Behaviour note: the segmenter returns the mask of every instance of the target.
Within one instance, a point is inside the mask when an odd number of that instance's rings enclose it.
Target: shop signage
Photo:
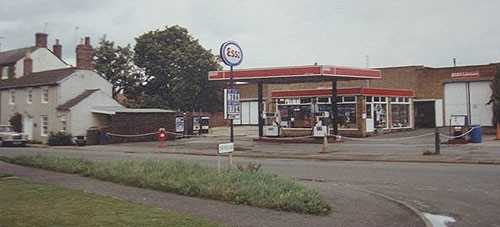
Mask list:
[[[238,65],[242,62],[243,58],[243,54],[242,50],[238,44],[236,42],[232,41],[225,41],[221,46],[220,51],[220,55],[222,59],[223,62],[227,65],[232,67]]]
[[[238,89],[224,89],[224,113],[225,119],[240,119],[240,90]]]
[[[184,117],[176,117],[175,121],[176,131],[177,132],[179,133],[184,132]]]
[[[480,75],[479,71],[473,71],[471,72],[455,72],[451,74],[451,78],[454,79],[476,79],[480,77]]]

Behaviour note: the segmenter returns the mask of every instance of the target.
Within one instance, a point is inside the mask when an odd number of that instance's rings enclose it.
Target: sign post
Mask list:
[[[234,150],[234,143],[226,143],[224,144],[219,144],[218,147],[218,155],[217,153],[218,159],[218,174],[220,174],[221,165],[220,164],[220,154],[229,153],[229,159],[228,164],[229,170],[231,170],[232,162],[232,157],[231,155]]]
[[[235,91],[234,86],[234,76],[233,67],[240,65],[243,59],[243,53],[241,48],[236,42],[232,41],[226,41],[221,45],[220,50],[220,55],[222,60],[224,64],[230,66],[230,88],[230,92],[225,93],[225,103],[227,106],[225,105],[225,112],[238,112],[238,114],[230,117],[229,114],[225,115],[226,119],[230,119],[230,142],[233,143],[234,141],[234,132],[233,119],[239,119],[240,103],[240,99],[239,90]],[[229,156],[230,164],[229,169],[231,169],[231,164],[232,154],[230,151]],[[234,99],[229,101],[229,98]],[[226,103],[227,98],[228,103]],[[234,151],[234,144],[233,149]]]

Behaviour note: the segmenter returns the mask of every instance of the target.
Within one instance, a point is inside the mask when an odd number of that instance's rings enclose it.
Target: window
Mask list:
[[[350,129],[355,129],[357,128],[356,119],[356,104],[339,104],[338,106],[339,128]]]
[[[65,117],[61,117],[61,132],[66,132],[67,128],[66,119]]]
[[[14,105],[15,103],[15,90],[10,90],[9,94],[10,92],[9,100],[9,104]]]
[[[356,97],[354,96],[346,96],[342,98],[344,99],[343,102],[344,102],[348,103],[346,102],[352,103],[356,101]]]
[[[399,128],[410,127],[410,123],[409,114],[410,105],[408,104],[392,104],[391,107],[391,115],[392,127],[395,128]]]
[[[33,91],[30,87],[27,91],[27,103],[30,104],[32,103],[33,93]]]
[[[1,72],[1,79],[4,80],[9,78],[8,75],[9,71],[9,67],[7,66],[5,66],[0,69],[2,69]]]
[[[48,103],[49,101],[49,91],[48,87],[44,87],[46,88],[42,88],[42,103]]]
[[[48,116],[44,115],[46,116],[41,116],[41,136],[47,136],[48,134]]]

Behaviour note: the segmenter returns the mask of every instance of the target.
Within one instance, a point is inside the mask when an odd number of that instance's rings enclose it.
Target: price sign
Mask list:
[[[224,113],[225,119],[240,119],[240,90],[238,89],[225,89],[224,92]]]

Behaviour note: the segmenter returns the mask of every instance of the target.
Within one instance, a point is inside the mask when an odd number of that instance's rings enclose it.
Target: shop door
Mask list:
[[[373,104],[370,103],[366,105],[367,109],[366,107],[367,114],[366,112],[366,132],[370,133],[375,131],[373,115]]]

